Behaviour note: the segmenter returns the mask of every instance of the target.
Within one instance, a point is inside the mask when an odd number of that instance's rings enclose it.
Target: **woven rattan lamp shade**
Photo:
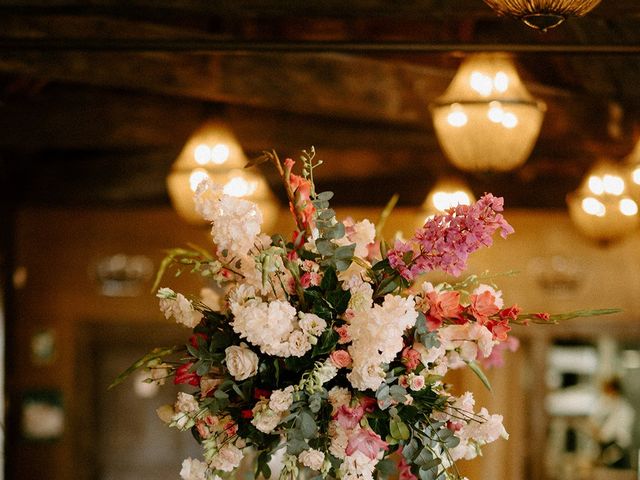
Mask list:
[[[500,14],[517,18],[521,20],[530,27],[544,31],[557,26],[563,22],[567,17],[574,16],[582,16],[588,13],[598,5],[601,0],[484,0],[490,7]]]

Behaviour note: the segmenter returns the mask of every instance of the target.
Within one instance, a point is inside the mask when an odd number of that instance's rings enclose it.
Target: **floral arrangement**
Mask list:
[[[283,180],[297,228],[291,239],[261,234],[262,214],[255,203],[223,194],[222,187],[204,180],[194,193],[198,212],[211,223],[214,253],[198,248],[171,250],[157,277],[173,266],[179,273],[186,269],[217,285],[217,291],[206,287],[196,299],[164,287],[156,291],[164,315],[194,330],[185,346],[153,349],[116,380],[116,384],[138,367],[149,371],[148,381],[162,384],[168,379],[189,389],[178,394],[177,403],[159,408],[158,415],[171,427],[191,432],[203,447],[203,459],[185,459],[180,474],[184,480],[218,479],[235,472],[250,446],[256,454],[255,475],[271,476],[270,458],[279,451],[282,456],[280,478],[295,478],[304,470],[311,478],[370,479],[397,471],[402,480],[461,479],[455,461],[476,457],[483,445],[508,436],[500,416],[475,407],[472,393],[454,396],[444,380],[447,370],[469,367],[486,383],[480,364],[499,362],[500,352],[514,344],[509,334],[512,324],[551,323],[564,318],[610,311],[575,312],[556,316],[544,313],[524,314],[516,305],[505,306],[500,290],[474,275],[456,284],[435,284],[422,280],[423,274],[438,269],[458,277],[464,271],[469,253],[491,245],[494,232],[507,236],[514,231],[502,215],[503,200],[487,193],[472,206],[458,206],[427,221],[410,240],[388,245],[380,238],[381,225],[376,226],[369,221],[337,220],[329,205],[332,193],[315,191],[313,172],[320,164],[313,150],[303,152],[301,176],[292,172],[296,163],[289,158],[282,163],[275,152],[268,152],[251,163],[273,162]]]

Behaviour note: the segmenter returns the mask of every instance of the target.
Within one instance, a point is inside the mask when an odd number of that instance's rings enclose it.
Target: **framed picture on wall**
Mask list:
[[[21,414],[20,429],[21,435],[24,439],[32,441],[54,441],[59,439],[64,433],[65,415],[63,404],[63,397],[61,392],[57,390],[34,390],[24,394],[21,405]]]

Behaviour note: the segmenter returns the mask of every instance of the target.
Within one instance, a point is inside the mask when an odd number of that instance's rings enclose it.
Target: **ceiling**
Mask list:
[[[619,160],[629,153],[640,129],[640,3],[636,0],[606,0],[585,18],[571,20],[546,34],[534,32],[515,20],[496,16],[481,0],[334,0],[316,1],[288,0],[4,0],[0,6],[0,167],[4,198],[20,205],[111,206],[166,205],[165,177],[189,135],[209,116],[222,115],[235,132],[249,157],[271,147],[290,157],[313,144],[325,163],[316,173],[320,189],[336,191],[336,205],[383,205],[397,191],[403,205],[418,205],[438,177],[458,173],[468,181],[477,195],[489,190],[505,197],[508,206],[532,208],[564,208],[565,194],[576,187],[588,167],[602,155]],[[530,91],[548,106],[539,142],[528,162],[514,173],[473,175],[457,172],[446,160],[435,139],[428,105],[445,90],[465,53],[484,50],[512,51]],[[275,190],[280,192],[274,172],[264,170]]]

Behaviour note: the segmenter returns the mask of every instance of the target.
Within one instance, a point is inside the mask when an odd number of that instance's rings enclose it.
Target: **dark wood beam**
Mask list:
[[[249,17],[349,17],[376,16],[397,17],[402,16],[410,18],[421,17],[440,17],[449,16],[458,18],[483,17],[495,15],[488,6],[479,0],[416,0],[404,2],[391,2],[383,0],[353,0],[346,2],[339,0],[324,0],[320,2],[310,2],[303,0],[218,0],[214,2],[206,0],[130,0],[125,4],[117,0],[7,0],[1,5],[0,10],[11,11],[23,11],[27,10],[50,11],[55,10],[101,12],[108,10],[117,11],[153,11],[192,12],[202,14]],[[635,0],[603,1],[590,15],[605,18],[622,15],[638,15],[638,6]]]

